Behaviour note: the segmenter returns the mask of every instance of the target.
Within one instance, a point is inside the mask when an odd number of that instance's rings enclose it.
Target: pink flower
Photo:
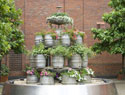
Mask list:
[[[43,73],[41,71],[40,76],[43,76]]]
[[[29,70],[25,73],[30,74],[30,70]]]
[[[58,35],[56,35],[56,39],[58,39]]]
[[[76,41],[77,37],[74,33],[74,38]]]
[[[30,72],[31,75],[33,75],[33,72]]]
[[[47,74],[49,73],[45,72],[45,76],[49,75]]]
[[[70,71],[73,69],[71,68],[67,69]]]

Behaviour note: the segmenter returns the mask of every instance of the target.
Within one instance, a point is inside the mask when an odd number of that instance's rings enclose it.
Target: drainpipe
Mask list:
[[[64,14],[65,12],[65,0],[64,1]]]

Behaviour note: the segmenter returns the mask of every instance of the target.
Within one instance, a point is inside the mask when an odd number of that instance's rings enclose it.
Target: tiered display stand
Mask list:
[[[21,79],[9,81],[5,83],[2,95],[117,95],[117,92],[114,84],[111,80],[93,79],[88,83],[87,84],[83,82],[82,83],[74,81],[74,80],[66,78],[67,79],[62,80],[62,82],[59,81],[54,79],[49,78],[39,79],[35,76],[32,77],[32,79],[30,75],[25,79]],[[64,61],[63,58],[58,56],[54,58],[54,56],[51,56],[47,57],[47,61],[45,57],[43,57],[45,56],[41,54],[34,57],[35,56],[30,56],[30,66],[38,71],[44,70],[48,70],[57,73],[66,72],[70,69],[72,68],[79,71],[79,70],[83,68],[87,68],[88,60],[87,55],[86,58],[83,63],[83,60],[79,58],[79,55],[77,55],[71,58],[73,60],[71,61]],[[38,35],[38,36],[35,37],[35,44],[38,45],[41,43],[44,43],[45,47],[45,49],[56,47],[56,44],[54,44],[60,40],[61,40],[61,44],[59,44],[66,47],[70,47],[71,45],[70,37],[67,35],[63,35],[62,37],[61,32],[62,34],[63,30],[61,27],[62,23],[64,26],[66,22],[60,23],[63,21],[55,21],[55,22],[48,19],[48,21],[57,25],[58,25],[58,29],[55,30],[59,38],[54,41],[50,35],[45,35],[43,39],[43,37]],[[75,43],[82,44],[83,44],[83,38],[79,36],[78,36],[75,42]],[[58,65],[59,62],[63,63],[63,64],[64,65]],[[75,65],[71,65],[71,63],[79,63]],[[65,82],[68,80],[70,80],[70,82]],[[48,81],[44,83],[43,82],[43,81]],[[68,64],[65,66],[64,64]],[[58,8],[60,8],[59,6]],[[72,20],[71,18],[70,20]],[[54,65],[55,63],[55,67]],[[46,64],[43,64],[44,63]]]

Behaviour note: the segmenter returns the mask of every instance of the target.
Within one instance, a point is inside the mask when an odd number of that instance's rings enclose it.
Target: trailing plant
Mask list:
[[[82,77],[86,76],[84,75],[94,76],[94,71],[90,68],[82,68],[80,71],[81,78]]]
[[[50,54],[53,55],[61,55],[65,57],[67,57],[71,56],[70,51],[69,53],[69,48],[59,45],[51,49],[50,50]]]
[[[51,29],[53,30],[42,30],[41,32],[37,32],[36,35],[41,35],[43,37],[48,34],[50,34],[51,35],[53,39],[57,39],[57,35],[55,31],[55,29]]]
[[[8,76],[9,72],[9,68],[4,64],[1,64],[1,76]]]
[[[68,14],[66,13],[61,13],[57,12],[59,13],[55,13],[50,16],[68,16]]]
[[[79,35],[83,38],[84,38],[85,33],[81,31],[74,29],[65,29],[64,32],[63,31],[61,35],[68,34],[70,38],[72,43],[74,43],[77,38],[78,34]]]
[[[92,49],[85,46],[86,45],[78,44],[74,44],[76,45],[72,45],[69,49],[69,50],[72,55],[75,54],[79,54],[82,58],[83,60],[86,56],[87,54],[88,57],[92,57],[94,54],[95,53],[91,50]]]
[[[50,50],[51,49],[45,49],[44,45],[41,43],[38,45],[33,47],[33,48],[30,52],[29,50],[29,55],[31,55],[35,56],[39,54],[44,54],[45,56],[49,56]]]
[[[39,35],[43,37],[45,36],[46,30],[41,30],[41,32],[38,32],[35,34],[36,36]]]
[[[62,71],[61,76],[66,75],[72,78],[76,78],[77,82],[78,81],[84,80],[83,79],[80,75],[79,71],[75,70],[71,68],[69,68],[68,71],[63,72]],[[60,77],[60,79],[61,79],[61,78]]]
[[[100,40],[93,45],[93,49],[96,53],[100,53],[104,51],[106,51],[110,53],[111,54],[121,54],[122,56],[122,69],[125,69],[125,60],[124,62],[125,58],[125,0],[110,0],[109,5],[113,10],[109,13],[105,13],[102,18],[104,21],[105,22],[109,24],[111,26],[105,29],[100,29],[92,28],[92,32],[94,35],[94,39]]]
[[[48,70],[43,70],[40,72],[40,76],[51,76],[55,77],[56,75],[56,73],[54,72],[52,72]]]
[[[53,14],[49,17],[47,17],[47,21],[50,25],[55,24],[59,25],[66,24],[71,24],[72,26],[73,22],[73,19],[69,17],[66,13],[55,13]]]
[[[26,74],[27,71],[32,69],[33,68],[28,65],[30,64],[25,64],[25,69],[23,70]]]

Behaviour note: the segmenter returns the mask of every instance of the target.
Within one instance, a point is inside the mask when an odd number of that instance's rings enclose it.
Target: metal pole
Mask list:
[[[2,59],[0,57],[0,82],[1,80],[1,61]]]
[[[123,53],[122,56],[122,69],[125,69],[125,55]]]

